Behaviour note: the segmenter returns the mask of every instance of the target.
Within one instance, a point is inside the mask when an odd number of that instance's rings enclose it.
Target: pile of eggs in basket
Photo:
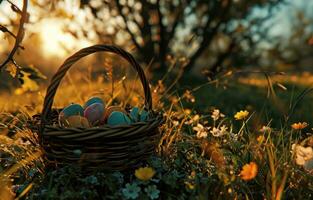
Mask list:
[[[101,98],[97,97],[92,97],[82,106],[78,104],[72,104],[66,107],[60,112],[59,117],[59,121],[60,125],[68,127],[73,127],[88,128],[94,126],[100,126],[106,124],[113,126],[122,125],[126,125],[137,122],[142,121],[146,121],[148,118],[148,112],[144,110],[140,110],[138,107],[134,107],[128,112],[121,107],[117,106],[112,106],[106,107],[104,102]]]

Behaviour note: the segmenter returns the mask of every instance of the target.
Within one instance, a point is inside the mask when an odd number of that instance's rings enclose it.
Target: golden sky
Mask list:
[[[34,6],[34,1],[30,1],[28,9],[30,16],[30,22],[25,26],[26,32],[24,40],[22,44],[26,43],[32,43],[43,52],[46,52],[42,56],[49,57],[62,57],[66,56],[76,50],[91,45],[90,41],[82,39],[77,39],[70,34],[64,31],[65,26],[68,19],[64,19],[63,16],[55,16],[55,14],[44,13],[38,7]],[[5,1],[0,5],[0,24],[9,25],[10,23],[9,19],[13,19],[14,21],[18,22],[19,18],[10,8],[10,4]],[[76,7],[73,2],[79,2],[75,0],[75,1],[64,1],[63,11],[65,12],[69,11],[69,15],[75,15],[75,17],[83,17],[84,13],[77,9],[72,9]],[[8,35],[0,32],[0,37],[1,41],[0,52],[4,52],[12,45]],[[14,0],[14,3],[22,9],[21,1]],[[17,26],[12,27],[8,26],[8,27],[12,32],[16,33]],[[33,37],[38,38],[40,42],[33,41]]]

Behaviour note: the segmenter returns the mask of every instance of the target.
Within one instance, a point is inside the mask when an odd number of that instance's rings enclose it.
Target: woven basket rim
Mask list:
[[[152,97],[149,84],[141,67],[132,56],[132,55],[119,47],[112,45],[94,45],[80,50],[65,60],[52,79],[47,89],[42,112],[35,117],[39,117],[38,133],[40,137],[40,143],[44,150],[47,160],[59,164],[77,164],[89,170],[92,170],[101,167],[112,170],[123,170],[132,168],[138,165],[145,160],[148,156],[152,154],[161,136],[159,127],[163,124],[165,119],[163,113],[152,110]],[[58,121],[58,113],[53,112],[59,108],[52,108],[56,92],[61,81],[70,67],[80,59],[93,53],[100,51],[114,53],[128,61],[137,72],[141,81],[145,97],[144,109],[149,112],[149,117],[146,121],[132,122],[131,124],[114,126],[107,124],[87,128],[69,127],[62,126]],[[82,150],[83,154],[78,156],[72,150],[75,148]],[[89,155],[86,158],[82,155]]]
[[[86,128],[82,127],[69,127],[61,126],[57,124],[51,125],[48,124],[43,127],[47,128],[56,128],[64,130],[72,130],[76,129],[85,130],[98,130],[115,129],[128,128],[138,126],[142,126],[151,124],[157,122],[160,124],[164,121],[163,116],[164,115],[160,112],[159,111],[158,115],[145,121],[135,122],[130,123],[132,124],[118,125],[114,125],[104,124],[99,126],[95,126]]]
[[[47,90],[41,115],[40,126],[40,135],[44,134],[46,128],[58,128],[61,130],[71,130],[66,127],[53,125],[52,127],[47,120],[53,109],[52,106],[56,92],[59,86],[61,81],[73,64],[75,64],[79,60],[84,57],[97,52],[105,52],[114,53],[118,55],[124,59],[136,70],[141,82],[144,92],[145,97],[145,101],[144,108],[149,112],[152,117],[156,112],[152,108],[152,98],[150,89],[149,84],[146,78],[144,71],[140,65],[134,58],[131,54],[119,47],[114,45],[99,44],[84,48],[75,53],[71,56],[66,59],[62,65],[61,65],[56,73],[52,78]],[[150,124],[154,120],[158,119],[157,117],[145,122],[141,123],[133,123],[129,125],[114,126],[106,125],[101,126],[104,128],[116,129],[127,128],[133,127],[139,125],[145,126]],[[95,128],[101,129],[101,127],[92,127],[90,128],[86,128],[83,130],[95,130]],[[77,128],[72,130],[78,130]],[[146,127],[149,128],[149,126]]]

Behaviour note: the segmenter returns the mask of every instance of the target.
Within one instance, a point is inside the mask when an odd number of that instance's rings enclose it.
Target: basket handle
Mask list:
[[[42,113],[41,118],[41,128],[45,125],[47,117],[48,117],[51,111],[55,95],[59,85],[61,81],[66,74],[70,67],[80,59],[93,53],[97,52],[101,52],[101,51],[114,53],[122,57],[130,63],[137,72],[139,76],[141,83],[143,87],[145,98],[145,107],[150,111],[152,111],[152,101],[150,87],[143,70],[141,67],[131,54],[117,46],[99,44],[101,45],[96,45],[84,48],[80,50],[65,60],[65,61],[60,67],[56,73],[53,77],[47,90],[46,95],[44,101]]]

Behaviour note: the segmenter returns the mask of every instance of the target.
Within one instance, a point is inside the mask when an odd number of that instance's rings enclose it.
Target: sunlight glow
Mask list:
[[[52,19],[45,20],[41,22],[39,30],[39,33],[41,41],[41,47],[43,51],[44,51],[46,56],[51,57],[51,56],[58,57],[63,57],[67,55],[80,48],[90,45],[89,41],[84,40],[80,40],[75,38],[69,33],[64,32],[63,29],[64,25],[60,20],[50,18]]]

